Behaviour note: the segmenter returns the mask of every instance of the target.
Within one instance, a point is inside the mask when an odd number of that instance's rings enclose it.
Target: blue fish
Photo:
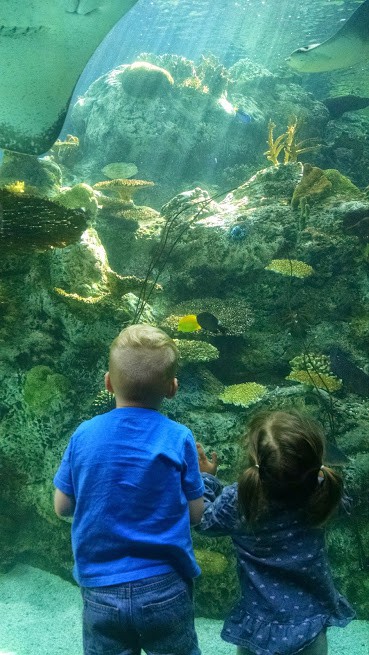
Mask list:
[[[247,124],[251,123],[253,119],[252,116],[241,109],[237,107],[235,107],[235,117],[241,122],[245,124]]]

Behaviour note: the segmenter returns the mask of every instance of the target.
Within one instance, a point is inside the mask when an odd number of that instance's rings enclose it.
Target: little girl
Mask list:
[[[200,470],[204,473],[206,508],[198,530],[209,536],[230,535],[237,554],[237,568],[241,589],[241,597],[225,621],[221,635],[224,640],[237,645],[237,655],[326,655],[328,651],[326,633],[327,626],[346,626],[354,617],[354,612],[344,597],[338,593],[334,586],[325,550],[323,525],[339,505],[343,491],[342,479],[335,471],[323,464],[324,438],[320,427],[312,420],[294,411],[288,412],[277,411],[258,415],[252,420],[247,437],[248,466],[240,476],[239,482],[224,488],[211,473],[216,473],[216,453],[208,460],[202,447],[198,444]]]

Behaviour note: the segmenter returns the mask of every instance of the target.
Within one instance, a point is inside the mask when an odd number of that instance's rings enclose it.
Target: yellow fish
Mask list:
[[[196,315],[186,315],[179,318],[177,330],[180,332],[194,332],[202,329],[198,322]]]

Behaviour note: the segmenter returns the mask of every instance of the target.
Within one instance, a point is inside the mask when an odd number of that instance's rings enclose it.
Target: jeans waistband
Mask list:
[[[97,587],[92,587],[84,588],[85,591],[92,591],[100,593],[105,593],[123,598],[128,598],[134,593],[136,594],[154,591],[170,586],[178,582],[184,582],[190,585],[191,581],[190,580],[186,581],[176,572],[172,572],[154,576],[135,581],[126,582],[116,585]]]

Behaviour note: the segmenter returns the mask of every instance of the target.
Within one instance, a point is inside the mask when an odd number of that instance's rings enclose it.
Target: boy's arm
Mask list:
[[[54,496],[54,507],[56,514],[60,517],[69,517],[73,516],[75,507],[75,497],[71,495],[68,495],[61,491],[60,489],[56,488]]]
[[[197,499],[188,501],[190,517],[190,523],[192,527],[199,524],[201,520],[204,510],[205,505],[204,504],[204,497],[200,497]]]

